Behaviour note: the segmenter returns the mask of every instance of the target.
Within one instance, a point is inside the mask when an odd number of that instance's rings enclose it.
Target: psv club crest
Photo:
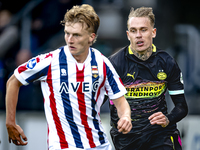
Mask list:
[[[163,71],[165,70],[159,70],[159,74],[158,72],[157,77],[159,80],[165,80],[167,78],[167,74]]]

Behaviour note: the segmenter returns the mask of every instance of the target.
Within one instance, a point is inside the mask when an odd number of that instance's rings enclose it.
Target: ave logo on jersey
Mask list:
[[[70,82],[67,86],[66,82],[62,82],[60,86],[60,88],[59,92],[61,93],[65,92],[64,93],[74,92],[78,92],[77,91],[79,87],[81,83],[82,85],[82,92],[84,93],[91,92],[90,90],[91,86],[90,88],[90,83],[88,82]],[[97,80],[96,82],[94,82],[92,86],[92,90],[95,92],[97,90],[99,83]]]
[[[34,58],[30,60],[29,60],[27,64],[27,68],[32,69],[35,67],[37,62],[35,58]]]

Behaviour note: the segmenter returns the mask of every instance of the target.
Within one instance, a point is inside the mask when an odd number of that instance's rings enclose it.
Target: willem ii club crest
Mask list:
[[[92,70],[92,76],[95,78],[99,77],[98,76],[98,70],[97,66],[91,66]]]

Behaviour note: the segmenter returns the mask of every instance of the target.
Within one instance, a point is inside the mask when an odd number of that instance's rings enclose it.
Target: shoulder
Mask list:
[[[126,47],[124,47],[119,50],[113,54],[109,57],[110,60],[121,59],[125,58],[121,56],[124,56],[127,49],[127,45]]]
[[[109,62],[108,58],[105,56],[98,50],[94,48],[90,48],[91,52],[94,53],[94,54],[96,58],[96,60],[104,61],[105,63]],[[93,56],[92,55],[92,57],[93,57]]]
[[[92,53],[93,51],[96,56],[100,56],[103,55],[100,51],[95,48],[91,47],[90,46],[90,51],[91,49]]]
[[[165,69],[166,73],[171,74],[176,70],[176,71],[179,70],[179,67],[175,59],[176,58],[174,58],[167,52],[165,50],[157,49],[154,61],[154,65],[155,64],[158,66],[164,67],[162,68]]]
[[[37,55],[39,56],[46,57],[50,58],[48,57],[52,57],[52,58],[57,55],[58,55],[63,48],[64,51],[65,46],[64,46],[62,47],[61,47],[51,51],[47,51],[44,53]]]
[[[161,49],[157,49],[156,54],[155,56],[159,58],[157,59],[160,59],[164,61],[164,62],[168,64],[173,63],[174,64],[175,63],[175,59],[167,52],[166,51]]]
[[[119,66],[119,63],[121,67],[122,64],[120,63],[124,63],[126,58],[125,56],[126,54],[127,48],[129,46],[127,46],[125,47],[124,47],[119,50],[115,53],[113,54],[109,57],[108,58],[111,62],[113,65],[118,66]]]
[[[60,52],[62,49],[60,48],[57,49],[53,50],[49,52],[43,53],[38,55],[34,58],[32,59],[36,59],[37,62],[41,64],[48,64],[53,63],[51,62],[55,60],[55,62],[56,62],[59,56]]]
[[[51,51],[48,53],[46,54],[49,55],[53,58],[53,59],[59,57],[59,55],[63,54],[61,53],[66,54],[67,49],[68,49],[67,45],[65,46],[63,46]]]

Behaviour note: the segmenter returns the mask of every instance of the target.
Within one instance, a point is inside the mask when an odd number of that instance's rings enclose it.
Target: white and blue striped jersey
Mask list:
[[[88,56],[82,66],[76,61],[69,51],[68,46],[65,46],[49,53],[40,55],[19,66],[14,73],[18,80],[24,85],[37,80],[41,81],[41,86],[44,99],[44,104],[45,112],[48,124],[49,144],[49,148],[53,147],[54,149],[79,148],[92,148],[108,142],[100,121],[100,108],[103,102],[105,91],[110,99],[115,99],[124,95],[126,91],[118,75],[108,59],[97,50],[90,47]]]

